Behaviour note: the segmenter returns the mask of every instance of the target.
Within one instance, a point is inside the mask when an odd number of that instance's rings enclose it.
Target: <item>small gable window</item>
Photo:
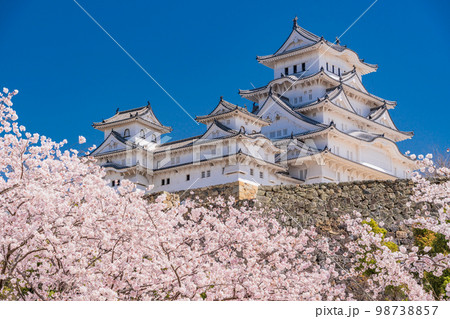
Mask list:
[[[241,130],[244,134],[245,132],[245,128],[246,127],[242,126],[240,128],[240,132]]]
[[[140,136],[141,138],[145,138],[145,133],[143,129],[141,129],[140,132]]]
[[[130,137],[130,130],[129,129],[125,129],[124,133],[124,137]]]
[[[151,136],[151,142],[156,143],[156,136],[157,135],[153,134]]]

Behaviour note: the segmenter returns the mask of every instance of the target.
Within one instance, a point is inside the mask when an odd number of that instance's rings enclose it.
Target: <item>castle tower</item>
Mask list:
[[[120,185],[120,181],[125,178],[134,182],[138,188],[145,189],[152,183],[152,172],[147,168],[152,166],[153,159],[152,152],[157,146],[161,144],[161,135],[171,132],[172,128],[162,125],[154,114],[149,102],[146,106],[122,111],[116,110],[116,114],[109,118],[100,122],[93,123],[93,127],[98,130],[104,132],[104,141],[90,154],[95,157],[106,170],[107,174],[106,178],[110,180],[112,186],[116,186]]]
[[[276,53],[257,57],[258,62],[274,70],[274,79],[265,86],[249,90],[239,90],[241,96],[260,105],[253,113],[260,118],[271,121],[270,125],[262,128],[262,132],[277,145],[286,145],[285,153],[280,158],[288,168],[291,176],[302,179],[307,183],[349,181],[358,180],[407,178],[415,167],[413,162],[399,151],[396,143],[412,137],[414,133],[400,131],[393,122],[388,111],[395,108],[397,103],[379,97],[368,92],[362,82],[363,75],[376,71],[379,66],[364,62],[354,51],[341,44],[339,40],[333,43],[306,30],[299,26],[295,17],[291,33]]]

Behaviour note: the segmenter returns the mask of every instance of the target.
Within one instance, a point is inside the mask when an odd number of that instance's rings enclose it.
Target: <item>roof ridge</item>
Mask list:
[[[143,106],[127,110],[121,111],[119,111],[115,114],[122,114],[131,112],[138,111],[140,110],[148,107],[148,105],[144,105],[146,106]]]

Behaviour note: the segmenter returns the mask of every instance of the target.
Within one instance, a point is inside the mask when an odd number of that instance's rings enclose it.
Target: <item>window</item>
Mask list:
[[[112,188],[113,187],[115,186],[115,180],[111,181]]]
[[[225,171],[225,167],[223,167],[222,170],[222,175],[224,175]]]
[[[340,155],[340,151],[338,145],[336,148],[336,154],[339,155]]]
[[[341,177],[340,172],[337,172],[337,180],[340,181],[341,181]]]
[[[294,99],[294,104],[297,104],[298,102],[298,100],[296,96]]]
[[[245,132],[245,128],[246,127],[242,126],[240,128],[240,132],[241,130],[244,134]]]
[[[125,129],[124,133],[124,137],[130,137],[130,130],[129,129]]]
[[[165,184],[165,179],[162,179],[161,182],[161,186],[164,186]]]
[[[250,169],[250,175],[253,176],[254,175],[254,171],[251,167]]]
[[[309,90],[309,100],[312,100],[312,90]]]
[[[332,65],[332,73],[335,73],[335,67],[336,66]]]
[[[326,70],[329,71],[329,65],[327,61],[326,66]]]
[[[190,179],[190,174],[187,174],[186,177],[186,181],[189,181]]]
[[[342,69],[338,68],[338,73],[339,77],[341,74],[341,70]]]
[[[270,132],[269,134],[270,138],[275,138],[275,132]]]
[[[302,96],[300,96],[299,99],[299,103],[302,102]]]
[[[170,183],[170,178],[167,178],[166,180],[166,184],[169,185]]]
[[[201,178],[205,178],[205,171],[202,171],[201,174]]]
[[[283,129],[283,135],[287,135],[287,129]]]
[[[278,130],[277,133],[277,137],[280,137],[281,135],[281,130]]]
[[[264,173],[263,172],[259,172],[259,176],[261,179],[264,178]]]
[[[293,73],[297,73],[297,65],[294,65],[293,68]]]
[[[306,71],[306,63],[302,63],[302,71]]]
[[[140,136],[141,138],[145,138],[145,132],[142,128],[140,131]]]
[[[307,169],[303,169],[305,170],[300,170],[299,172],[299,176],[301,180],[306,180],[307,173]]]
[[[120,180],[117,180],[117,186],[120,186],[121,182]]]
[[[156,136],[157,135],[153,134],[151,136],[151,142],[156,143],[157,139],[156,140]]]
[[[285,75],[288,75],[289,71],[289,69],[287,66],[285,69]]]
[[[209,169],[206,173],[206,177],[210,177],[211,176],[211,172]]]
[[[216,148],[213,148],[211,151],[211,155],[216,155]]]

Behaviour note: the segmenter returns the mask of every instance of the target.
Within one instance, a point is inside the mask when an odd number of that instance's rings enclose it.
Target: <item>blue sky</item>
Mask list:
[[[193,117],[209,113],[221,97],[240,105],[252,105],[237,94],[238,89],[245,89],[266,84],[273,76],[272,70],[256,62],[255,56],[273,53],[289,35],[293,17],[297,15],[301,26],[330,40],[344,32],[373,1],[245,1],[99,1],[77,0]],[[0,85],[21,91],[14,102],[22,123],[32,132],[38,132],[56,140],[69,139],[69,144],[76,143],[79,134],[86,136],[89,144],[100,144],[103,135],[91,127],[91,123],[112,116],[118,107],[123,110],[144,105],[149,99],[158,118],[165,124],[173,127],[172,138],[177,139],[202,133],[205,128],[203,124],[197,125],[71,0],[9,1],[0,6],[1,58]],[[448,60],[450,47],[450,23],[447,17],[450,12],[449,1],[397,1],[379,0],[341,39],[341,44],[346,44],[368,62],[379,64],[378,71],[363,77],[363,82],[369,91],[381,97],[398,102],[397,108],[390,113],[400,130],[414,130],[416,135],[413,139],[399,144],[400,150],[426,153],[436,147],[442,150],[450,148],[448,126],[449,108],[448,95],[450,64]]]

